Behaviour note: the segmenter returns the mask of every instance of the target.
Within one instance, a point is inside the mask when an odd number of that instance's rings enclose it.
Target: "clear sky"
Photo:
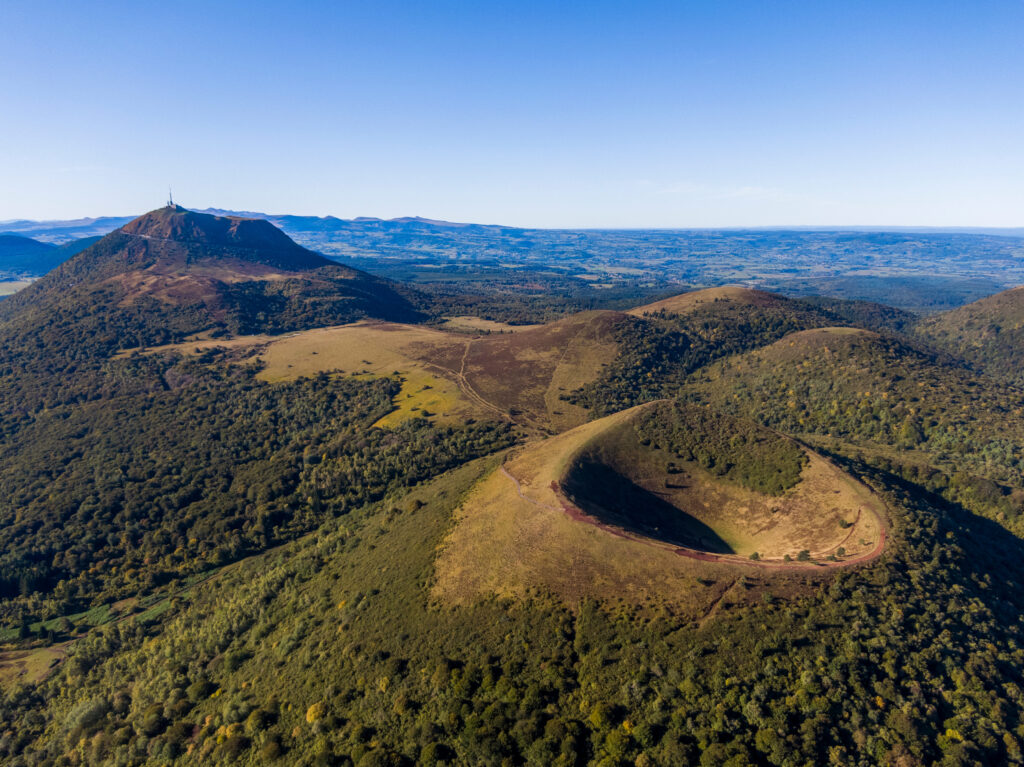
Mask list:
[[[674,227],[841,224],[1022,226],[1024,217],[1024,0],[856,0],[655,2],[549,1],[196,2],[0,0],[0,219],[129,215],[162,205],[169,183],[183,205],[352,217],[420,215],[454,220],[550,227]]]

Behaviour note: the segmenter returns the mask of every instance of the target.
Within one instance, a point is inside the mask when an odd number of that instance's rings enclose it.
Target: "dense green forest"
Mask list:
[[[472,466],[415,491],[403,505],[381,504],[327,526],[316,535],[235,568],[177,597],[167,611],[147,619],[108,624],[79,641],[58,675],[36,688],[9,688],[3,707],[5,763],[128,764],[174,761],[225,764],[756,764],[987,764],[1020,762],[1022,731],[1020,540],[999,528],[864,464],[848,466],[883,493],[893,511],[893,546],[880,564],[798,587],[796,597],[765,596],[758,605],[727,606],[705,628],[664,615],[613,611],[589,601],[570,609],[540,596],[527,603],[496,601],[458,610],[432,604],[428,595],[434,549],[454,504],[481,469]]]
[[[917,350],[896,339],[856,333],[841,335],[824,333],[810,336],[802,335],[718,364],[695,375],[682,394],[685,398],[750,418],[782,431],[809,437],[815,442],[861,456],[879,456],[894,465],[906,466],[899,473],[919,478],[922,485],[933,491],[943,486],[959,500],[988,515],[1024,536],[1024,492],[1024,421],[1024,391],[978,376],[948,360]]]
[[[171,209],[158,216],[164,239],[198,237],[203,245],[144,247],[125,235],[102,241],[0,308],[0,759],[4,765],[496,765],[967,765],[1024,763],[1024,601],[1021,572],[1024,530],[1024,399],[1003,344],[966,352],[974,316],[1009,327],[1015,303],[930,321],[881,305],[829,299],[722,300],[610,322],[588,382],[563,380],[561,396],[600,416],[662,398],[628,427],[631,438],[742,487],[780,495],[797,482],[806,460],[801,441],[871,487],[888,506],[887,541],[880,559],[853,567],[761,568],[747,561],[689,575],[684,588],[717,595],[700,615],[644,597],[605,599],[597,582],[573,602],[536,587],[520,598],[497,595],[455,608],[435,592],[435,562],[463,502],[529,435],[512,400],[488,422],[412,419],[387,429],[374,426],[402,391],[401,375],[354,376],[332,371],[273,383],[261,380],[253,353],[218,349],[192,354],[117,351],[210,334],[280,333],[363,317],[433,322],[464,313],[514,323],[545,321],[581,309],[635,307],[665,287],[636,279],[600,289],[573,275],[456,273],[405,287],[330,265],[266,228],[180,216]],[[156,264],[187,281],[230,268],[234,276],[201,295],[127,294],[128,276]],[[508,361],[523,365],[537,353],[524,333]],[[266,280],[261,270],[286,268],[292,276]]]
[[[797,484],[807,459],[800,447],[785,437],[754,426],[751,422],[729,417],[708,409],[676,403],[651,409],[642,414],[633,426],[642,444],[667,451],[684,463],[695,463],[705,471],[752,490],[777,496]]]
[[[0,515],[18,521],[0,528],[0,596],[0,621],[22,620],[24,606],[33,620],[44,620],[88,605],[142,592],[262,550],[315,528],[322,521],[382,497],[391,487],[412,485],[462,462],[510,444],[509,427],[483,424],[436,428],[420,418],[391,431],[368,428],[392,408],[391,399],[400,386],[393,378],[368,381],[326,376],[273,386],[254,379],[255,369],[168,360],[163,377],[169,388],[133,397],[121,397],[39,415],[2,454],[4,471],[0,477]],[[41,602],[27,599],[37,593],[47,597]]]

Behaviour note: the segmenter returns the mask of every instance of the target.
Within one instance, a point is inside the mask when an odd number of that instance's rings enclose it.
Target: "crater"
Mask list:
[[[665,480],[664,490],[645,487],[591,454],[579,459],[563,482],[562,488],[568,498],[585,513],[605,524],[609,524],[631,533],[663,541],[675,545],[722,554],[736,553],[728,542],[717,533],[715,529],[681,507],[671,492],[685,487],[686,480],[682,478],[675,480],[684,484],[671,485],[669,479]]]
[[[589,520],[625,533],[691,551],[766,561],[808,560],[838,562],[866,555],[876,547],[882,534],[880,517],[873,510],[877,502],[863,485],[817,454],[789,438],[755,424],[698,407],[661,402],[598,434],[570,458],[558,488]]]

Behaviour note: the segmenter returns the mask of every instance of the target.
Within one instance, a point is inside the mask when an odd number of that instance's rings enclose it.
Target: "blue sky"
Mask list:
[[[341,216],[422,216],[546,227],[675,227],[838,224],[1024,226],[1024,0],[961,2],[729,2],[258,2],[62,2],[3,0],[0,12],[0,219],[125,215],[162,205],[168,183],[184,205]]]

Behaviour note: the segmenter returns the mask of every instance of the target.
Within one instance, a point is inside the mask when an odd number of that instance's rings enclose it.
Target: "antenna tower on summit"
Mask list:
[[[168,204],[167,202],[168,207],[174,207],[173,197],[171,189],[171,187],[170,186],[168,190],[169,194],[168,199]]]

